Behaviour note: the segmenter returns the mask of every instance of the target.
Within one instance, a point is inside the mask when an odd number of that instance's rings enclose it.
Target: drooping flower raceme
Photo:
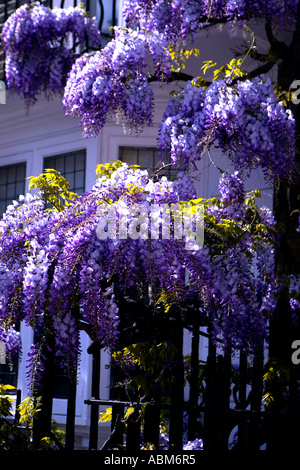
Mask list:
[[[203,450],[203,443],[202,439],[198,438],[196,438],[196,439],[192,441],[188,441],[183,447],[184,450]]]
[[[123,10],[126,22],[131,26],[136,25],[149,31],[158,31],[164,35],[170,42],[175,43],[181,38],[186,38],[194,34],[206,24],[221,21],[242,21],[254,18],[267,20],[277,25],[282,27],[295,21],[298,1],[294,0],[279,1],[275,0],[260,0],[255,2],[239,0],[216,0],[212,1],[206,0],[171,0],[167,2],[163,0],[124,0],[123,6]]]
[[[191,207],[202,204],[204,208],[204,245],[187,248],[186,241],[190,231],[184,226],[180,237],[173,237],[175,222],[183,195],[193,196],[191,181],[186,177],[172,183],[165,176],[154,182],[145,171],[119,164],[113,170],[100,172],[94,188],[76,199],[61,211],[48,210],[39,194],[23,198],[9,207],[0,224],[1,247],[0,254],[0,327],[8,329],[20,320],[33,327],[50,328],[55,331],[57,355],[68,370],[74,371],[77,357],[80,353],[80,330],[83,324],[93,340],[113,350],[119,345],[119,292],[127,296],[133,287],[144,298],[146,294],[153,309],[157,303],[178,306],[187,305],[191,298],[198,298],[201,308],[198,313],[202,323],[211,327],[214,337],[221,336],[225,345],[251,350],[266,337],[268,330],[268,318],[274,307],[272,300],[274,280],[270,261],[272,257],[272,217],[256,207],[252,199],[244,199],[244,189],[239,175],[224,175],[220,183],[221,199],[209,201],[195,199]],[[41,358],[36,358],[39,347],[35,347],[30,363],[44,368]],[[228,220],[228,212],[233,197],[236,201],[236,210]],[[114,214],[115,227],[109,231],[109,215]],[[260,263],[256,263],[257,246],[261,247]],[[163,237],[162,230],[169,223],[169,235]],[[260,224],[264,226],[264,230],[254,230]],[[158,210],[167,207],[165,212]]]
[[[159,34],[148,34],[144,31],[135,31],[122,28],[115,28],[115,38],[102,49],[91,56],[85,55],[76,61],[69,75],[64,94],[63,104],[66,114],[79,117],[85,136],[96,135],[106,122],[108,117],[115,114],[123,124],[126,130],[138,130],[151,123],[153,106],[153,92],[148,80],[150,73],[154,71],[158,77],[166,77],[170,72],[170,58],[165,41]],[[153,58],[151,68],[148,60],[149,56]]]
[[[35,100],[39,91],[61,92],[64,88],[63,107],[66,114],[79,118],[85,137],[96,136],[112,114],[123,124],[125,130],[138,132],[151,123],[154,103],[152,88],[149,79],[165,80],[170,78],[172,71],[170,47],[174,42],[171,36],[171,30],[183,37],[188,34],[189,28],[196,31],[200,12],[203,17],[246,17],[259,16],[290,17],[294,11],[295,2],[256,2],[254,7],[242,2],[220,2],[152,1],[144,2],[129,0],[124,4],[125,14],[132,28],[114,28],[114,37],[106,46],[94,53],[83,54],[74,62],[73,44],[88,38],[90,47],[100,48],[100,35],[93,20],[87,19],[80,8],[50,10],[38,4],[34,7],[22,6],[7,21],[3,30],[3,42],[6,55],[7,78],[9,87],[22,94],[28,103]],[[294,163],[294,121],[290,112],[277,100],[270,80],[260,77],[253,80],[239,80],[235,82],[219,80],[204,89],[189,82],[181,95],[172,98],[167,108],[160,128],[159,145],[163,152],[170,153],[174,164],[180,159],[188,166],[199,160],[206,149],[215,144],[233,161],[235,169],[248,171],[261,165],[267,179],[272,179],[274,175],[287,176]],[[67,40],[68,36],[72,36],[71,47]]]
[[[277,101],[270,79],[260,77],[251,81],[247,80],[239,82],[235,85],[225,84],[224,80],[214,81],[206,90],[189,83],[179,98],[172,98],[167,108],[160,128],[159,145],[162,152],[170,153],[174,164],[182,158],[187,166],[200,159],[206,150],[215,144],[230,158],[237,170],[248,172],[259,166],[263,169],[266,179],[271,179],[276,175],[287,176],[294,164],[295,158],[294,150],[295,146],[295,125],[293,117],[290,111],[285,109],[283,104]]]
[[[23,97],[28,105],[34,102],[39,94],[44,92],[46,96],[57,93],[62,93],[65,85],[68,73],[75,59],[78,46],[87,41],[90,48],[99,48],[101,44],[101,37],[95,20],[86,17],[84,10],[80,7],[64,9],[55,8],[52,10],[38,3],[31,7],[26,4],[17,9],[8,19],[3,27],[2,40],[5,56],[6,76],[8,87]]]
[[[9,328],[11,329],[0,328],[0,342],[4,343],[5,353],[5,358],[8,363],[12,363],[14,360],[18,359],[21,355],[22,349],[20,333],[13,328]]]

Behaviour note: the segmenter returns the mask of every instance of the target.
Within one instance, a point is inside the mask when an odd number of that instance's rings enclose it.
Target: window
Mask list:
[[[24,194],[25,190],[26,168],[26,163],[20,163],[16,164],[10,165],[0,167],[0,212],[2,216],[5,211],[7,207],[14,199],[17,200],[20,194]]]
[[[62,154],[48,157],[44,158],[44,168],[55,169],[61,173],[66,179],[70,184],[70,190],[80,195],[85,192],[85,180],[86,158],[86,149],[76,151]]]
[[[139,165],[141,169],[145,170],[146,169],[150,171],[150,173],[157,170],[162,167],[162,160],[160,157],[158,149],[153,147],[144,147],[119,147],[119,159],[124,162],[130,165]],[[160,170],[158,173],[159,176],[166,176],[170,179],[175,179],[180,168],[176,166],[171,165],[170,160],[166,162],[163,162],[166,167],[164,170]]]

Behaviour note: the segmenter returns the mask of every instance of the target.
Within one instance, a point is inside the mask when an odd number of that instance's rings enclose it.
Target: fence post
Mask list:
[[[217,371],[216,392],[216,396],[218,411],[218,426],[219,430],[218,435],[218,448],[223,451],[228,451],[228,443],[229,435],[231,428],[231,424],[226,412],[229,408],[230,400],[230,393],[231,371],[231,351],[229,347],[224,351],[224,356],[218,356]]]
[[[123,422],[127,424],[126,445],[126,451],[131,452],[135,452],[139,451],[140,447],[140,430],[141,422],[140,407],[138,403],[132,412]]]
[[[176,350],[175,359],[176,365],[174,375],[174,383],[172,384],[171,395],[170,425],[169,438],[169,446],[170,450],[176,450],[178,451],[182,450],[183,425],[184,393],[184,377],[183,354],[183,331],[181,317],[181,311],[174,311],[174,317],[169,320],[173,322],[172,337]]]
[[[190,380],[189,403],[188,432],[188,440],[193,440],[196,438],[197,420],[198,416],[197,409],[199,394],[199,385],[198,381],[199,369],[199,326],[198,322],[195,319],[195,323],[193,327],[193,332],[191,350],[191,367]]]
[[[65,450],[74,450],[75,432],[75,425],[76,403],[76,390],[77,386],[76,381],[76,377],[69,379],[68,401],[67,408],[66,431],[66,437]]]
[[[239,392],[238,409],[245,410],[247,406],[247,398],[246,394],[247,380],[247,355],[242,351],[240,351],[239,377],[239,386],[238,388]],[[246,449],[247,443],[247,425],[243,420],[242,423],[239,423],[238,430],[238,444],[240,449]]]
[[[88,353],[92,355],[92,398],[99,399],[100,375],[100,346],[98,342],[93,342],[88,349]],[[90,427],[89,450],[97,450],[98,444],[98,432],[99,410],[99,405],[92,402],[91,406]]]
[[[206,383],[204,401],[205,405],[204,420],[204,425],[203,442],[205,451],[209,452],[216,450],[216,446],[217,438],[216,440],[215,414],[216,410],[215,389],[216,361],[216,349],[210,337],[209,338],[209,347],[207,359],[206,370]]]
[[[44,437],[49,437],[51,434],[52,414],[53,400],[53,389],[54,371],[55,349],[55,338],[53,334],[45,334],[45,342],[43,346],[41,355],[45,364],[47,364],[47,368],[43,371],[40,384],[35,394],[35,397],[41,396],[41,410],[33,420],[33,443],[36,449],[40,448],[41,439]]]
[[[261,408],[262,399],[263,393],[263,346],[256,348],[253,360],[252,374],[251,391],[251,410],[254,411],[260,412]],[[256,451],[260,449],[261,441],[261,417],[258,415],[253,415],[253,416],[249,425],[249,450]]]
[[[156,450],[160,449],[159,448],[159,435],[160,413],[160,406],[150,404],[145,406],[144,417],[144,443],[150,443],[154,445]]]

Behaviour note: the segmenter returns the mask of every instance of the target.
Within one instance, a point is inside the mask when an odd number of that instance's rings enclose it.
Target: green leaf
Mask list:
[[[212,60],[207,60],[209,61],[204,61],[204,65],[201,68],[203,69],[204,73],[206,73],[208,69],[209,69],[216,66],[217,65],[214,61],[213,63]]]
[[[149,442],[145,443],[141,448],[141,450],[156,450],[155,445]]]
[[[0,395],[4,395],[4,392],[7,390],[13,390],[16,388],[13,386],[8,384],[2,385],[4,384],[0,384]]]
[[[35,400],[30,397],[25,398],[18,407],[18,411],[20,415],[19,422],[22,423],[26,423],[27,425],[31,425],[34,419],[40,411],[41,397],[39,397]]]
[[[112,407],[107,408],[107,409],[100,412],[99,422],[108,422],[112,420]]]
[[[32,176],[28,178],[30,181],[29,185],[29,189],[38,189],[37,193],[41,195],[46,202],[47,203],[52,205],[52,209],[57,211],[61,211],[79,196],[75,192],[69,192],[70,184],[57,170],[53,169],[45,169],[45,171],[40,175],[36,177]]]

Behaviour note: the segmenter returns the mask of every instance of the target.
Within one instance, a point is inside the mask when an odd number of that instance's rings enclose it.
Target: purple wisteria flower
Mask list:
[[[8,87],[23,97],[27,105],[35,102],[39,94],[43,93],[48,97],[54,94],[63,92],[68,73],[76,57],[76,49],[87,40],[89,48],[99,48],[101,44],[101,37],[95,19],[87,18],[83,9],[78,7],[65,9],[56,8],[52,10],[38,3],[31,6],[26,4],[17,9],[8,19],[4,25],[1,36],[5,57],[6,76]]]
[[[9,363],[20,358],[22,351],[22,346],[21,342],[20,333],[13,328],[5,329],[7,328],[0,327],[0,341],[4,343],[5,350],[5,354],[6,358]]]
[[[158,31],[164,35],[169,41],[175,43],[181,38],[186,38],[196,33],[203,25],[220,21],[238,22],[251,19],[262,19],[267,20],[279,27],[295,22],[298,1],[294,0],[279,1],[273,0],[259,0],[255,2],[240,0],[217,0],[213,1],[205,0],[172,0],[167,2],[163,0],[124,0],[123,7],[124,16],[126,21],[129,26],[136,25],[149,31]]]
[[[196,439],[192,441],[188,441],[183,447],[183,450],[203,450],[203,440],[199,438],[196,438]]]
[[[251,81],[239,82],[235,85],[226,84],[223,80],[215,81],[205,90],[190,83],[186,87],[179,98],[172,98],[166,110],[161,124],[159,138],[159,147],[162,153],[170,154],[174,164],[182,159],[187,167],[201,159],[207,148],[216,145],[231,159],[235,168],[248,174],[260,165],[264,173],[266,180],[272,180],[276,175],[286,177],[294,166],[295,158],[295,122],[290,110],[285,109],[283,103],[278,102],[270,79],[261,76]]]
[[[152,69],[159,79],[168,77],[170,73],[170,57],[167,50],[167,43],[157,34],[149,34],[145,31],[137,31],[120,28],[115,28],[115,37],[101,50],[92,55],[88,55],[78,58],[70,72],[64,92],[63,105],[66,115],[71,115],[80,119],[80,123],[87,137],[97,135],[110,116],[115,115],[127,131],[136,130],[137,132],[144,127],[151,124],[154,101],[152,88],[148,80],[151,70],[148,59],[152,57]]]
[[[155,305],[162,297],[172,304],[180,306],[193,298],[198,298],[202,306],[199,315],[203,323],[210,327],[213,337],[221,336],[224,346],[243,348],[250,352],[268,336],[268,319],[274,310],[275,302],[272,235],[274,221],[270,212],[256,207],[254,201],[245,194],[240,174],[224,174],[220,181],[221,199],[201,202],[204,206],[204,246],[186,250],[185,238],[187,234],[183,229],[181,237],[158,237],[155,229],[165,221],[159,209],[161,204],[173,208],[185,197],[189,199],[194,196],[191,178],[186,174],[177,181],[170,181],[165,176],[153,181],[147,172],[121,163],[109,174],[102,172],[92,190],[78,197],[60,212],[48,210],[39,194],[35,196],[27,195],[9,206],[0,224],[0,328],[22,321],[33,327],[51,328],[55,331],[57,354],[66,370],[75,372],[77,358],[80,354],[80,329],[83,324],[88,325],[91,339],[112,350],[118,347],[120,314],[118,300],[114,287],[115,280],[124,296],[132,286],[147,292],[151,289],[150,301]],[[122,219],[125,215],[128,228],[127,237],[103,235],[99,228],[108,225],[107,210],[108,205],[118,217],[116,226],[119,230]],[[44,366],[37,344],[29,359],[29,366],[42,370]],[[148,223],[136,230],[136,205],[148,216]],[[256,223],[250,230],[249,217],[255,217]],[[256,232],[255,227],[263,224],[264,232]],[[233,201],[238,210],[228,213]],[[39,371],[29,372],[29,377],[36,377]],[[171,234],[173,229],[173,219],[169,218]]]

